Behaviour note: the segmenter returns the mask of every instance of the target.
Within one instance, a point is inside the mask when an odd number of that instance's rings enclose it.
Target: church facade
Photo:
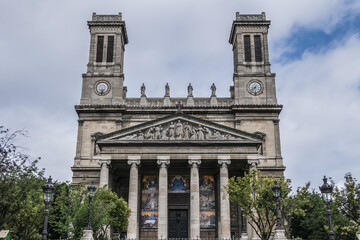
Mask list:
[[[169,85],[164,86],[164,96],[157,98],[147,98],[145,85],[141,86],[139,98],[127,97],[123,71],[125,46],[128,42],[126,27],[121,15],[98,15],[94,13],[88,24],[90,31],[90,51],[87,72],[83,74],[81,102],[75,107],[78,117],[78,130],[76,154],[73,167],[73,185],[93,180],[97,186],[110,188],[127,201],[131,212],[126,237],[133,239],[142,238],[218,238],[223,239],[247,237],[255,237],[236,204],[231,203],[224,187],[230,177],[241,176],[252,168],[258,169],[264,173],[282,177],[285,169],[280,148],[279,115],[283,107],[276,102],[275,75],[270,69],[267,36],[270,23],[266,18],[265,13],[248,15],[237,14],[231,28],[229,42],[232,46],[234,67],[233,84],[230,88],[229,97],[217,97],[215,84],[211,85],[211,95],[207,98],[200,98],[193,96],[193,88],[189,83],[187,96],[182,98],[171,98]]]

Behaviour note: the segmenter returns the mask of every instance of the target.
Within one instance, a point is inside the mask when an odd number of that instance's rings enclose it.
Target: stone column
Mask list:
[[[158,239],[167,239],[168,235],[168,170],[167,168],[170,163],[170,157],[168,156],[158,156],[157,160],[157,164],[158,164],[160,168],[159,171],[159,192],[158,213]]]
[[[100,177],[99,188],[104,187],[108,188],[109,184],[109,168],[111,161],[110,159],[98,158],[99,160],[98,164],[100,165],[101,169],[100,173]],[[97,158],[95,157],[94,157],[95,159]]]
[[[229,196],[225,188],[225,187],[228,183],[228,165],[231,163],[230,156],[218,156],[218,163],[220,166],[220,202],[219,200],[220,206],[220,213],[221,235],[220,233],[219,239],[230,239],[231,237],[230,220],[230,205]]]
[[[139,188],[139,184],[138,167],[140,163],[140,156],[129,156],[128,159],[128,163],[130,166],[129,190],[128,205],[131,212],[128,222],[127,237],[127,239],[137,239],[138,237],[138,225],[139,227],[138,218],[138,206],[139,198],[138,200]]]
[[[191,168],[190,177],[190,231],[189,238],[192,239],[196,239],[200,238],[200,201],[199,180],[199,167],[201,163],[201,157],[199,156],[189,156],[189,158],[188,162]]]

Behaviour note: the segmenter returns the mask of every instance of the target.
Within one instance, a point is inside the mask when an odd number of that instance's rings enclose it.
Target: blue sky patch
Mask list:
[[[280,44],[284,46],[289,50],[284,51],[280,57],[274,60],[275,63],[289,62],[294,61],[300,59],[304,52],[318,53],[321,52],[326,51],[334,45],[334,44],[344,42],[347,40],[346,38],[354,34],[360,33],[360,14],[350,16],[348,15],[344,18],[336,25],[332,28],[330,32],[326,32],[320,29],[309,29],[306,27],[296,27],[295,29],[287,39]]]

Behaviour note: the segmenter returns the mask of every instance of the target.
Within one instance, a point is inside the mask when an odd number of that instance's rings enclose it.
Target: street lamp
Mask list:
[[[329,240],[334,240],[334,232],[332,226],[331,211],[330,207],[330,203],[332,200],[332,195],[333,187],[334,187],[333,183],[329,184],[328,184],[326,176],[324,176],[323,181],[323,185],[319,187],[320,190],[322,194],[322,197],[327,206],[327,212],[329,227]]]
[[[88,188],[89,204],[88,215],[89,217],[88,224],[85,228],[85,230],[92,230],[91,221],[91,206],[92,200],[95,194],[96,188],[95,184],[94,186],[94,181],[92,181],[90,186],[88,186],[87,190]]]
[[[47,228],[48,224],[49,206],[53,199],[55,188],[52,183],[52,180],[51,175],[48,179],[48,181],[43,187],[45,209],[44,228],[42,234],[42,238],[43,240],[47,240],[48,231]]]
[[[274,186],[272,188],[273,194],[276,200],[276,226],[275,230],[282,230],[284,229],[281,222],[280,217],[279,200],[280,195],[281,191],[281,187],[277,184],[277,181],[275,181]]]

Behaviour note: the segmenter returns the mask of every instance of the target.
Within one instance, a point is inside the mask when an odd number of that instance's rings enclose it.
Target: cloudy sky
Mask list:
[[[121,11],[126,22],[129,39],[125,54],[125,84],[128,88],[128,96],[139,97],[141,84],[145,82],[148,97],[163,97],[164,85],[168,82],[171,88],[171,96],[185,97],[188,82],[193,84],[195,97],[210,97],[210,84],[216,83],[218,97],[228,97],[233,74],[232,49],[228,41],[232,22],[235,18],[235,12],[246,13],[260,13],[264,11],[271,22],[269,37],[270,56],[273,72],[277,74],[276,80],[279,103],[285,106],[280,118],[282,149],[286,170],[285,175],[293,180],[294,188],[310,180],[314,188],[318,187],[324,174],[332,176],[336,183],[341,183],[345,173],[352,172],[355,177],[360,177],[360,1],[352,0],[262,0],[243,1],[239,0],[209,0],[113,0],[60,0],[1,0],[0,7],[0,124],[14,130],[27,129],[30,136],[18,142],[30,148],[28,152],[32,157],[42,156],[40,167],[46,168],[46,175],[50,175],[59,180],[71,180],[71,168],[75,154],[77,119],[73,106],[79,104],[82,78],[81,74],[86,72],[86,65],[88,60],[89,34],[86,21],[91,19],[92,11],[101,14],[116,14]]]

